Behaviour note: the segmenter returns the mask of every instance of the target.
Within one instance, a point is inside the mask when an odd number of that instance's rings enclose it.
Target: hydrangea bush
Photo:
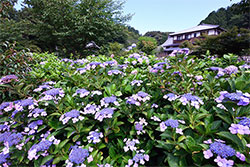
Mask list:
[[[43,167],[60,166],[71,167],[76,166],[80,167],[91,166],[103,167],[120,166],[168,166],[172,167],[179,166],[250,166],[250,113],[250,93],[250,77],[249,66],[236,61],[237,57],[233,55],[226,55],[222,58],[217,58],[208,54],[199,57],[177,53],[162,59],[152,56],[148,56],[142,53],[132,53],[123,57],[90,56],[85,59],[74,60],[70,59],[58,59],[54,54],[33,54],[38,63],[33,64],[27,80],[18,80],[14,73],[9,76],[0,76],[0,86],[11,87],[21,84],[33,84],[28,89],[30,93],[23,96],[15,96],[16,99],[3,95],[0,104],[0,166],[30,166]]]

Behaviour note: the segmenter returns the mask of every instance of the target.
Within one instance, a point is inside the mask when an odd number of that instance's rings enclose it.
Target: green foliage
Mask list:
[[[250,31],[247,29],[239,29],[235,27],[234,28],[220,34],[221,35],[215,36],[206,36],[205,39],[200,41],[200,47],[197,48],[198,51],[203,54],[208,50],[213,54],[217,54],[221,56],[228,53],[232,53],[240,55],[244,55],[244,54],[248,55],[249,53],[249,47]]]
[[[156,39],[157,41],[157,45],[160,45],[164,43],[167,39],[169,34],[173,32],[167,32],[153,31],[148,31],[150,32],[146,32],[143,36],[152,37]]]
[[[16,124],[10,124],[10,129],[21,133],[32,121],[43,120],[43,124],[39,125],[34,135],[24,135],[24,139],[19,143],[24,142],[23,149],[19,150],[14,146],[10,147],[10,160],[13,166],[40,166],[47,162],[61,166],[65,166],[65,162],[69,159],[70,148],[78,143],[86,149],[94,148],[89,154],[93,157],[93,161],[84,160],[84,164],[91,166],[108,163],[114,166],[125,166],[136,154],[135,150],[124,151],[126,144],[123,139],[138,139],[139,143],[135,144],[136,150],[144,150],[149,156],[149,161],[144,162],[146,166],[178,166],[182,167],[189,166],[202,166],[217,165],[214,161],[215,155],[209,160],[204,159],[203,151],[209,149],[209,145],[203,143],[207,139],[221,139],[228,145],[246,156],[246,162],[239,161],[235,156],[231,157],[236,165],[249,166],[249,150],[246,146],[250,141],[248,135],[231,134],[228,129],[232,123],[239,123],[238,117],[248,117],[249,105],[239,106],[234,101],[223,101],[224,109],[219,108],[215,99],[219,97],[221,91],[235,92],[240,89],[243,93],[250,92],[249,69],[239,68],[245,62],[237,62],[237,56],[229,54],[221,58],[212,58],[209,53],[200,58],[194,56],[178,55],[161,60],[153,56],[140,55],[136,53],[119,57],[100,56],[89,56],[85,59],[78,60],[60,59],[52,54],[42,53],[44,54],[33,54],[32,59],[36,60],[35,64],[29,64],[33,67],[28,76],[21,80],[0,85],[0,95],[4,102],[8,101],[23,100],[31,97],[36,102],[35,107],[46,110],[47,116],[28,117],[33,110],[25,106],[22,111],[13,116],[14,108],[7,112],[2,109],[0,119],[2,123],[14,120]],[[41,135],[49,132],[46,141],[52,136],[60,140],[60,144],[52,144],[47,151],[49,155],[41,156],[42,151],[36,154],[40,155],[36,160],[28,158],[30,148],[41,141]],[[100,99],[112,96],[116,96],[118,104],[109,103],[108,107],[116,108],[111,118],[105,118],[101,121],[97,120],[95,113],[105,108]],[[180,97],[188,92],[200,98],[204,103],[197,108],[190,103],[184,104],[178,99],[170,101],[162,97],[170,92]],[[230,65],[234,65],[238,68],[238,72],[231,75],[227,74],[218,78],[215,71],[208,71],[209,67],[219,67],[224,68]],[[59,117],[74,109],[80,111],[84,119],[76,122],[70,120],[64,124]],[[55,99],[42,100],[45,91],[54,88],[60,88],[65,93]],[[140,91],[146,92],[150,95],[149,99],[139,100],[140,105],[129,104],[127,100]],[[160,124],[168,119],[181,120],[178,127],[183,133],[177,133],[177,129],[169,127],[162,131]],[[90,143],[87,137],[97,129],[104,134],[98,143]],[[97,104],[101,108],[93,114],[83,114],[86,109],[86,105]],[[139,135],[135,127],[136,123],[142,121],[143,117],[147,123],[143,128],[143,132]],[[83,96],[75,94],[77,90],[83,88],[90,92]],[[32,91],[46,82],[51,87],[47,89]],[[112,70],[120,70],[124,74],[108,74]],[[7,97],[2,88],[8,88],[11,95]],[[142,80],[141,85],[130,83],[135,80]],[[117,63],[126,64],[126,68],[120,69]],[[101,91],[102,95],[91,95],[96,90]],[[89,67],[91,63],[98,64],[98,62],[103,64]],[[151,117],[157,117],[161,121],[154,121]],[[196,76],[202,76],[202,80],[197,80]],[[86,68],[83,74],[78,70]],[[54,85],[48,81],[55,81]],[[151,105],[158,104],[157,108]],[[161,67],[159,71],[157,67]],[[3,148],[3,143],[0,144]]]
[[[232,6],[225,8],[221,8],[217,11],[214,11],[209,14],[205,19],[200,22],[200,23],[220,25],[222,27],[226,29],[230,29],[234,27],[235,26],[239,28],[250,28],[249,20],[250,16],[249,10],[250,10],[249,4],[250,4],[249,0],[241,0],[241,2],[232,5]]]
[[[157,42],[155,38],[149,37],[143,37],[145,36],[139,38],[139,42],[137,44],[137,48],[146,53],[147,54],[153,54],[153,50],[156,49],[157,45]]]

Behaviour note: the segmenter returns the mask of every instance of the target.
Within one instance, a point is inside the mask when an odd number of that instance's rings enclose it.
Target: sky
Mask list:
[[[149,31],[175,32],[179,31],[193,27],[197,25],[204,19],[208,16],[210,12],[215,11],[222,7],[227,7],[235,3],[241,2],[238,0],[180,0],[125,0],[125,2],[123,10],[124,14],[133,14],[132,18],[127,24],[133,27],[138,30],[142,35]],[[17,9],[21,8],[20,3],[23,0],[19,0],[16,6]]]

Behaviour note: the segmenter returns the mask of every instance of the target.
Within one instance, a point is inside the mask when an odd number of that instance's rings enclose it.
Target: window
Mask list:
[[[194,37],[198,36],[196,35],[198,34],[194,33]]]

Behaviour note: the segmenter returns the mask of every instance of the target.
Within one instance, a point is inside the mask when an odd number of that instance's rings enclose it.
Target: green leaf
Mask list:
[[[117,91],[116,93],[115,91],[115,96],[119,97],[122,96],[122,92],[121,91]]]
[[[170,167],[179,167],[178,163],[179,159],[179,158],[172,155],[173,154],[168,154],[167,161],[168,159],[168,163]]]
[[[60,157],[56,157],[53,161],[52,164],[56,164],[60,162],[62,159],[61,155]]]
[[[42,161],[40,165],[44,165],[47,161],[51,160],[54,156],[55,155],[49,155],[45,157],[42,159]]]
[[[244,147],[241,141],[238,136],[231,134],[230,132],[222,131],[223,132],[215,133],[218,135],[222,137],[226,138],[230,140],[236,144],[241,151],[242,149],[243,151]]]
[[[79,139],[80,135],[79,134],[75,136],[74,136],[72,140],[74,141],[72,142],[75,142]]]

